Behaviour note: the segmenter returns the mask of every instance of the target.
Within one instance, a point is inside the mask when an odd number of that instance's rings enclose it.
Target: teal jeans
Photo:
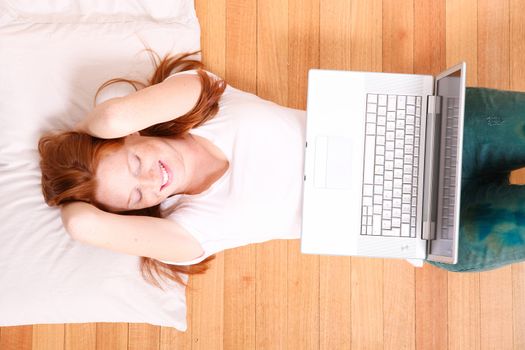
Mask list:
[[[453,265],[426,261],[430,264],[451,271],[481,271],[493,269],[512,263],[525,260],[525,186],[510,184],[508,178],[511,171],[525,166],[525,93],[479,88],[467,88],[465,99],[465,113],[463,146],[462,179],[458,257],[458,263]]]

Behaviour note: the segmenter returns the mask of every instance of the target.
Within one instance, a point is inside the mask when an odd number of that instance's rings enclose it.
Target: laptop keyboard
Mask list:
[[[362,218],[361,235],[411,237],[416,237],[416,207],[418,182],[419,147],[421,112],[421,96],[408,96],[377,94],[367,94],[365,142],[365,153],[363,177]]]
[[[443,187],[441,195],[441,203],[440,207],[442,208],[440,235],[441,239],[452,239],[454,231],[454,215],[456,195],[456,175],[457,153],[458,132],[459,102],[459,98],[445,98],[445,105],[447,110],[445,124],[446,127],[445,134],[444,166]]]

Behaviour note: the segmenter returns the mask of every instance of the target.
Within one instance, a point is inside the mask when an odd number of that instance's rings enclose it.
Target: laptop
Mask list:
[[[461,62],[436,76],[311,69],[308,76],[307,112],[302,219],[301,252],[307,254],[380,257],[385,258],[423,259],[452,264],[457,263],[458,248],[464,108],[466,63]]]

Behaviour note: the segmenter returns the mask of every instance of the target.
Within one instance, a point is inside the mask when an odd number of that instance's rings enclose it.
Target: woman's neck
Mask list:
[[[193,156],[192,173],[192,182],[185,192],[187,194],[198,194],[206,190],[221,177],[229,169],[229,163],[225,155],[212,143],[208,140],[199,136],[189,134],[187,140]]]

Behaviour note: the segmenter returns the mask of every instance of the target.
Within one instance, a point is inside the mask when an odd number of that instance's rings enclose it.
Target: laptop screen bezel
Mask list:
[[[437,76],[434,82],[434,92],[435,96],[439,96],[438,83],[442,79],[460,72],[458,111],[458,139],[456,159],[457,159],[455,185],[457,189],[454,206],[454,235],[451,243],[450,256],[445,255],[438,251],[433,251],[433,245],[432,243],[439,240],[438,234],[431,240],[428,241],[428,253],[427,260],[451,264],[456,264],[458,260],[459,227],[461,194],[461,170],[463,147],[463,133],[465,102],[466,76],[466,62],[461,62],[441,73]],[[432,201],[437,206],[438,197]],[[438,215],[437,220],[441,219]]]

